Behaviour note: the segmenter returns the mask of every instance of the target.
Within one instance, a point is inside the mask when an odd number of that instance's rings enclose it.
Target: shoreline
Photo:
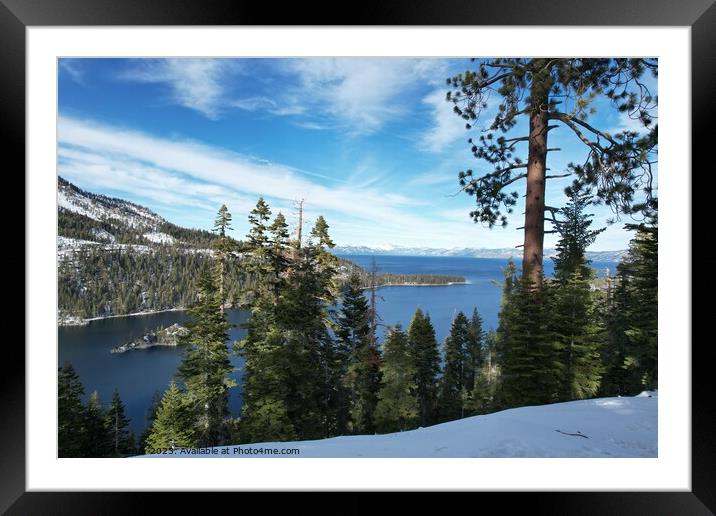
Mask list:
[[[377,285],[373,288],[394,287],[394,286],[401,287],[424,287],[422,286],[433,287],[449,286],[460,285],[467,285],[471,283],[465,281],[463,282],[434,283],[389,283]],[[367,286],[369,287],[362,287],[362,290],[366,290],[374,287]]]
[[[151,311],[136,312],[128,314],[111,315],[88,318],[74,318],[69,321],[64,321],[58,320],[58,327],[63,326],[63,327],[72,326],[84,326],[93,321],[117,318],[133,317],[151,315],[168,312],[186,311],[186,308],[170,308],[172,309],[167,309]]]
[[[150,315],[169,312],[186,311],[186,308],[171,308],[171,309],[137,312],[126,314],[93,317],[91,318],[72,318],[68,320],[58,320],[57,327],[85,326],[94,321],[118,318],[134,317]],[[470,283],[466,281],[464,282],[451,282],[439,284],[425,283],[389,283],[374,286],[377,289],[387,287],[435,287],[461,285],[467,285]],[[372,287],[362,287],[362,290],[368,290]]]

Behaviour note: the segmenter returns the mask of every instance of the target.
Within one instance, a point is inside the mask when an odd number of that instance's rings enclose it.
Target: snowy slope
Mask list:
[[[151,233],[146,233],[142,236],[148,240],[155,243],[166,244],[172,244],[176,241],[172,236],[165,233],[159,232],[149,232]]]
[[[58,177],[58,207],[83,215],[95,220],[114,219],[123,223],[130,227],[136,227],[152,229],[167,221],[147,208],[128,201],[91,193],[83,190],[70,183],[61,177]]]
[[[657,393],[643,393],[638,396],[584,400],[548,405],[517,408],[405,432],[381,435],[337,437],[323,440],[241,445],[241,448],[287,449],[298,448],[301,453],[289,455],[271,454],[238,454],[233,446],[206,449],[200,454],[177,450],[172,454],[160,455],[166,457],[206,456],[221,457],[247,457],[268,456],[309,458],[314,457],[657,457]],[[228,454],[221,454],[221,449],[228,449]]]

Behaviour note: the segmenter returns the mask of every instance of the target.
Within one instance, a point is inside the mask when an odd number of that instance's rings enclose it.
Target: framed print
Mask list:
[[[714,6],[707,0],[673,6],[632,3],[484,4],[358,7],[351,20],[329,20],[319,27],[309,11],[283,11],[275,18],[253,6],[151,3],[138,9],[132,3],[34,2],[2,1],[4,75],[2,103],[9,147],[26,165],[26,333],[24,371],[5,377],[2,507],[12,513],[127,511],[141,503],[139,491],[521,491],[541,513],[622,510],[707,514],[712,508],[713,441],[704,418],[714,413],[703,380],[713,352],[692,338],[691,276],[699,270],[698,288],[709,289],[710,276],[692,254],[691,225],[707,218],[688,211],[709,204],[692,194],[691,158],[704,155],[712,98]]]

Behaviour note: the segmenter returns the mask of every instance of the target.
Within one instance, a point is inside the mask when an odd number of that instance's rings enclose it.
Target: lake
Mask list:
[[[85,326],[58,327],[58,365],[68,362],[74,366],[85,388],[85,397],[96,389],[104,403],[110,402],[113,390],[117,388],[124,403],[131,428],[137,436],[144,430],[146,414],[155,390],[163,392],[176,372],[182,357],[182,348],[160,347],[111,355],[110,350],[159,327],[185,323],[187,316],[184,312],[175,311],[147,315],[96,320]],[[469,316],[475,306],[484,320],[484,330],[496,328],[501,289],[492,282],[501,282],[507,260],[454,257],[358,256],[345,257],[369,269],[374,258],[379,272],[448,274],[465,276],[467,285],[436,286],[402,286],[384,287],[377,290],[378,313],[381,319],[379,338],[383,337],[386,327],[400,322],[405,329],[417,307],[429,313],[440,343],[448,335],[453,316],[461,310]],[[240,413],[241,401],[240,386],[230,392],[229,408],[234,417]],[[246,321],[247,313],[230,309],[227,314],[229,320],[234,326]],[[232,363],[236,369],[233,375],[240,385],[242,360],[233,355]],[[594,262],[592,266],[602,275],[605,268],[615,271],[615,264]],[[235,327],[230,332],[231,342],[242,339],[246,331]],[[545,260],[546,274],[552,273],[552,260]]]

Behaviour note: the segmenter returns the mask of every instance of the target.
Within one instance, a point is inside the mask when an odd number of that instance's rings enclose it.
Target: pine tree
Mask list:
[[[601,395],[606,396],[637,394],[634,390],[638,389],[638,382],[634,382],[634,376],[630,371],[628,366],[634,363],[627,359],[629,344],[626,332],[629,326],[630,315],[627,307],[632,305],[632,296],[631,277],[627,272],[627,266],[617,267],[616,275],[607,295],[607,314],[606,319],[608,330],[606,343],[602,350],[602,354],[605,370],[600,391]],[[626,259],[621,261],[626,264]]]
[[[490,413],[497,410],[496,395],[499,388],[500,376],[500,369],[497,359],[497,336],[495,332],[491,331],[485,336],[483,354],[484,358],[478,371],[471,391],[465,403],[465,415],[469,416]]]
[[[193,435],[193,411],[189,406],[184,394],[172,380],[168,390],[164,393],[145,446],[145,452],[149,454],[158,453],[165,449],[182,448],[188,448],[197,446],[197,442]]]
[[[329,250],[335,246],[328,233],[329,226],[323,217],[319,216],[310,233],[308,244],[300,249],[299,257],[289,270],[287,284],[291,286],[285,290],[279,316],[279,323],[287,338],[288,354],[291,358],[289,373],[289,391],[287,409],[295,431],[303,438],[327,437],[334,434],[336,425],[334,406],[335,386],[339,379],[335,367],[336,345],[329,332],[331,316],[328,307],[334,303],[337,295],[336,273],[338,260]]]
[[[504,408],[519,406],[544,404],[557,401],[563,370],[558,346],[554,341],[550,327],[551,289],[534,289],[531,279],[522,278],[515,284],[510,285],[511,290],[500,313],[500,323],[498,330],[500,365],[502,374],[498,404]]]
[[[485,333],[483,329],[483,321],[477,309],[478,308],[474,308],[468,325],[465,352],[466,356],[463,368],[463,382],[464,390],[468,396],[472,389],[479,374],[482,363],[482,348],[485,341]]]
[[[162,393],[158,390],[154,391],[149,409],[145,413],[144,426],[144,430],[140,436],[138,445],[139,449],[145,449],[147,446],[147,439],[151,432],[154,421],[162,399]]]
[[[256,206],[250,213],[248,218],[250,227],[246,242],[246,249],[249,253],[249,259],[245,265],[248,272],[252,272],[262,277],[270,272],[269,266],[270,243],[270,239],[268,234],[271,211],[267,204],[261,196],[257,202]]]
[[[559,398],[563,400],[579,399],[593,396],[599,388],[602,372],[602,366],[600,352],[604,339],[603,317],[599,309],[598,294],[592,291],[591,284],[594,279],[594,274],[586,257],[586,250],[604,229],[590,230],[592,215],[583,212],[589,203],[589,195],[580,189],[580,185],[576,183],[566,191],[569,198],[568,204],[558,212],[563,219],[555,223],[560,234],[555,261],[555,281],[551,298],[554,303],[551,310],[551,329],[554,335],[555,345],[559,349],[563,372]]]
[[[658,384],[658,227],[655,217],[645,224],[635,225],[626,225],[628,229],[635,230],[636,234],[630,243],[629,253],[618,266],[615,286],[609,300],[608,331],[609,339],[604,351],[604,361],[607,369],[602,393],[606,395],[634,395],[645,389],[656,389]]]
[[[269,273],[271,277],[267,280],[272,284],[272,288],[274,295],[274,300],[278,302],[279,293],[284,285],[282,283],[289,261],[288,251],[289,249],[289,236],[288,225],[283,214],[279,212],[274,219],[273,223],[268,227],[269,235],[269,243],[270,249],[268,258],[269,264]]]
[[[93,391],[85,408],[84,421],[85,437],[85,441],[83,445],[83,454],[88,457],[105,457],[110,456],[110,435],[101,401],[97,391]]]
[[[273,316],[273,305],[267,290],[263,296],[254,300],[251,317],[248,322],[248,336],[239,343],[239,351],[244,360],[244,368],[242,392],[242,410],[239,425],[239,433],[242,442],[280,441],[295,439],[297,435],[289,418],[286,400],[291,387],[288,382],[289,359],[284,336]]]
[[[85,411],[81,399],[84,393],[84,389],[75,370],[71,364],[66,364],[58,370],[58,457],[85,457],[84,445],[86,441],[86,432],[84,422]]]
[[[546,186],[550,178],[564,175],[547,175],[549,151],[548,136],[552,130],[562,131],[585,145],[586,159],[568,165],[568,172],[581,184],[594,187],[595,197],[611,207],[615,212],[624,214],[647,213],[655,208],[652,165],[656,162],[658,129],[653,115],[658,99],[644,84],[642,78],[648,71],[657,76],[658,64],[656,59],[618,58],[614,59],[554,58],[485,58],[477,63],[476,69],[448,78],[447,101],[454,103],[454,112],[466,121],[467,130],[475,125],[486,107],[488,95],[496,93],[501,98],[496,115],[479,139],[468,139],[473,155],[487,164],[490,171],[479,177],[474,176],[472,170],[462,171],[458,175],[461,188],[475,198],[477,206],[470,214],[475,222],[507,225],[507,215],[513,212],[520,193],[504,191],[512,184],[525,179],[525,203],[523,265],[522,277],[538,289],[542,286],[545,213],[551,209],[545,203]],[[587,122],[595,111],[595,100],[606,97],[616,110],[640,121],[648,133],[642,136],[628,129],[611,135]],[[522,119],[528,123],[528,133],[512,136],[511,131],[524,125],[517,123]]]
[[[328,234],[328,226],[323,218],[319,217],[311,233],[308,244],[299,248],[296,241],[291,252],[285,254],[289,258],[280,290],[274,291],[267,279],[271,274],[264,274],[254,290],[247,337],[241,341],[239,349],[245,361],[244,378],[244,401],[240,426],[241,439],[248,442],[294,438],[307,439],[326,437],[334,434],[337,427],[336,388],[339,378],[336,367],[336,348],[329,332],[329,307],[335,300],[337,287],[335,283],[337,260],[329,251],[334,245]],[[253,247],[251,252],[263,253],[265,263],[272,263],[272,247],[268,245],[262,248]],[[259,234],[258,226],[267,222],[254,216],[249,236]],[[270,213],[268,206],[263,204],[263,212]],[[249,259],[255,263],[258,259],[253,256]]]
[[[383,348],[383,357],[382,374],[375,415],[376,428],[378,432],[384,433],[408,430],[415,428],[418,423],[418,404],[416,394],[417,387],[415,381],[416,375],[415,366],[410,351],[407,335],[399,324],[388,330]]]
[[[585,278],[580,271],[575,271],[572,275],[558,283],[555,288],[551,321],[551,328],[560,353],[560,359],[563,366],[563,373],[559,398],[566,401],[591,397],[596,394],[600,385],[602,373],[602,365],[600,351],[605,339],[603,320],[599,308],[599,295],[591,290],[590,281],[592,274]]]
[[[260,199],[249,217],[250,229],[247,239],[247,256],[243,263],[248,265],[247,270],[256,276],[253,292],[246,307],[252,313],[246,324],[247,336],[239,343],[237,351],[244,359],[242,414],[239,423],[239,434],[242,442],[275,441],[286,440],[297,437],[288,413],[287,400],[291,386],[289,381],[290,358],[287,352],[287,339],[279,320],[284,301],[281,297],[281,290],[274,290],[276,274],[271,278],[271,264],[278,264],[278,259],[271,256],[272,251],[280,247],[276,244],[280,239],[274,238],[275,244],[271,245],[268,230],[271,210],[264,200]],[[287,269],[285,281],[289,281]]]
[[[337,354],[342,380],[342,388],[341,398],[345,397],[349,421],[344,429],[353,433],[370,433],[374,431],[374,414],[380,382],[379,355],[375,345],[375,337],[370,318],[370,307],[362,292],[360,277],[354,272],[343,289],[342,302],[335,333],[337,338]],[[342,412],[339,417],[343,417]]]
[[[134,439],[130,437],[130,433],[128,428],[130,419],[125,416],[124,405],[116,388],[113,394],[111,404],[105,416],[105,426],[110,438],[110,451],[111,456],[118,457],[125,456],[131,453],[134,446]]]
[[[228,415],[228,389],[236,384],[228,375],[233,371],[229,359],[229,351],[226,345],[228,337],[227,333],[230,327],[222,310],[217,287],[213,279],[209,274],[205,274],[200,281],[199,301],[188,310],[190,320],[187,324],[188,334],[183,340],[186,345],[185,355],[179,369],[179,374],[186,386],[186,398],[193,413],[193,433],[200,446],[215,446],[223,443],[226,436],[225,420]]]
[[[419,426],[428,426],[435,421],[437,389],[437,377],[440,371],[440,357],[434,330],[428,314],[424,314],[419,307],[415,312],[408,329],[408,345],[415,369],[416,394],[419,410]]]
[[[214,223],[214,232],[218,233],[218,237],[212,244],[212,248],[215,250],[216,256],[214,267],[215,280],[219,289],[219,297],[221,309],[223,311],[226,300],[226,289],[225,285],[226,279],[226,273],[228,266],[227,262],[231,253],[236,247],[234,241],[227,235],[227,231],[231,229],[231,223],[232,217],[225,204],[221,205]]]
[[[606,228],[602,228],[595,230],[590,229],[593,222],[593,215],[584,212],[591,201],[589,190],[582,187],[579,183],[575,182],[570,187],[566,188],[565,192],[569,200],[565,207],[558,210],[561,220],[554,219],[554,223],[560,236],[559,240],[556,246],[557,255],[552,258],[554,262],[554,275],[559,281],[568,279],[573,273],[578,272],[581,277],[589,277],[592,272],[586,257],[586,250]]]
[[[446,338],[444,344],[444,360],[443,373],[440,383],[440,393],[438,401],[440,421],[448,421],[458,419],[464,416],[464,398],[466,397],[465,370],[468,362],[467,347],[469,336],[469,322],[462,311],[459,311],[453,320],[450,333]]]

